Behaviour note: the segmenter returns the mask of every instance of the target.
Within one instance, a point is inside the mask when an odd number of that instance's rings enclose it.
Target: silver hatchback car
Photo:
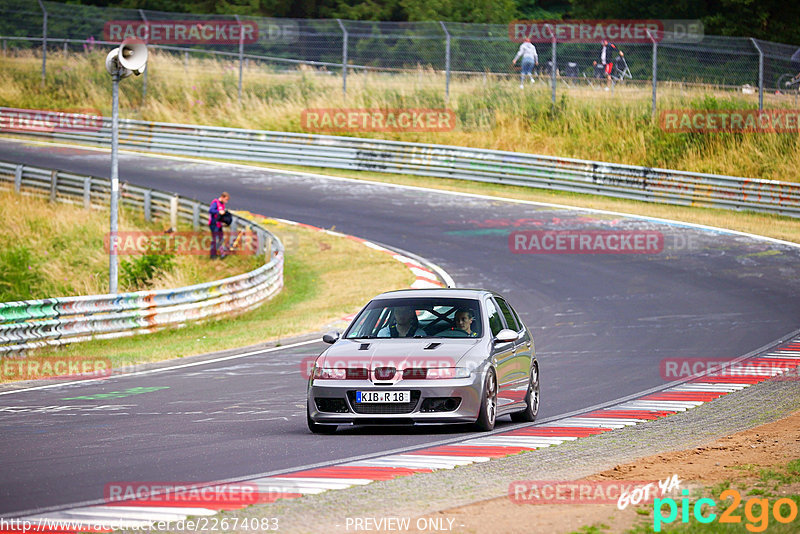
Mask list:
[[[489,290],[449,289],[403,290],[381,294],[368,303],[355,318],[343,335],[333,331],[322,338],[332,345],[317,357],[308,383],[307,416],[309,429],[315,433],[332,433],[340,425],[472,423],[480,431],[493,430],[497,416],[509,414],[514,421],[534,421],[539,409],[539,370],[532,336],[515,311],[502,296]]]

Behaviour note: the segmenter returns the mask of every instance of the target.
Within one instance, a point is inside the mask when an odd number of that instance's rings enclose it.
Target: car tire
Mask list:
[[[316,423],[311,419],[309,411],[307,406],[307,424],[310,431],[315,434],[334,434],[338,427],[337,425],[332,425],[320,424]]]
[[[513,422],[531,422],[535,421],[539,409],[540,399],[540,391],[538,365],[534,365],[531,370],[530,380],[526,396],[526,405],[524,410],[510,414]]]
[[[474,425],[476,430],[485,432],[493,430],[495,425],[497,410],[497,382],[494,370],[490,368],[487,372],[482,394],[480,408],[478,418]]]

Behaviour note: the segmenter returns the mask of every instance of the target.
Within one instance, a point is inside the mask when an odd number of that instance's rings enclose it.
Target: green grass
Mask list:
[[[543,82],[519,91],[516,78],[486,80],[453,76],[449,101],[445,102],[443,76],[428,70],[395,75],[353,73],[348,79],[348,98],[342,98],[340,77],[317,74],[305,67],[289,73],[278,73],[265,66],[253,64],[245,69],[242,104],[238,103],[238,69],[234,62],[192,58],[185,69],[183,59],[153,50],[148,65],[148,100],[141,102],[141,78],[130,78],[121,83],[121,116],[161,121],[302,132],[301,111],[310,108],[448,108],[457,115],[457,127],[452,131],[412,133],[355,132],[350,135],[497,149],[787,181],[800,181],[800,134],[696,133],[666,133],[650,115],[650,87],[629,85],[617,88],[613,94],[589,88],[559,86],[559,98],[555,107],[550,100],[550,88]],[[0,105],[39,109],[95,108],[109,116],[111,81],[102,67],[103,54],[49,54],[47,83],[41,87],[40,60],[23,51],[17,56],[0,58],[4,81],[0,89]],[[757,98],[729,91],[668,85],[659,89],[659,109],[756,109]],[[791,96],[766,95],[765,108],[794,108]]]
[[[73,204],[51,203],[41,196],[18,194],[0,189],[0,215],[6,227],[9,239],[0,250],[0,302],[80,295],[103,294],[108,292],[108,254],[105,250],[104,240],[109,231],[108,212],[100,210],[87,211]],[[220,263],[210,263],[205,255],[185,255],[168,254],[142,256],[120,255],[120,291],[174,288],[236,275],[255,268],[261,260],[252,256],[233,256]],[[120,232],[140,231],[155,232],[163,231],[169,223],[159,219],[147,223],[141,214],[123,208],[120,212]],[[127,268],[126,265],[137,266],[138,269]],[[181,225],[178,230],[190,230]],[[126,276],[130,272],[135,276]]]
[[[258,308],[240,315],[164,330],[150,334],[114,339],[97,340],[35,351],[36,357],[48,359],[109,358],[114,368],[276,341],[290,336],[316,331],[356,311],[375,295],[384,291],[408,287],[415,279],[408,269],[389,255],[369,248],[355,241],[304,228],[279,223],[275,221],[258,219],[286,244],[283,290]]]

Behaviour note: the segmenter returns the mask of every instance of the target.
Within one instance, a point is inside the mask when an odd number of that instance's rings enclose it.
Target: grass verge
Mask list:
[[[609,92],[590,87],[558,85],[558,102],[553,105],[547,79],[521,90],[514,75],[506,79],[452,76],[449,100],[444,97],[444,76],[427,68],[401,74],[350,73],[346,98],[342,97],[340,76],[304,67],[280,73],[269,66],[251,61],[245,69],[241,104],[238,98],[238,65],[236,61],[182,57],[151,49],[146,102],[141,101],[143,77],[129,79],[120,85],[120,110],[123,117],[160,121],[298,132],[304,131],[300,113],[307,108],[450,108],[456,115],[456,127],[451,131],[423,132],[352,132],[348,135],[506,150],[757,178],[800,181],[800,135],[793,133],[675,133],[664,131],[651,115],[651,88],[647,83],[627,84]],[[47,80],[42,88],[40,60],[27,51],[0,59],[4,82],[0,87],[0,105],[38,109],[94,108],[109,116],[111,80],[102,67],[105,54],[99,50],[91,54],[49,54]],[[757,109],[757,96],[708,87],[689,87],[678,84],[664,84],[658,88],[658,110],[682,109],[703,110]],[[797,107],[795,96],[766,94],[765,109]]]
[[[114,367],[151,362],[246,346],[318,330],[333,321],[355,311],[374,295],[384,291],[408,287],[415,278],[406,267],[387,254],[373,250],[355,241],[300,227],[267,221],[266,226],[286,244],[284,289],[274,298],[256,309],[238,316],[188,325],[182,328],[165,330],[151,334],[115,339],[92,341],[37,351],[36,356],[43,359],[109,358]]]
[[[109,231],[108,212],[103,210],[85,210],[76,205],[50,202],[42,196],[15,193],[0,189],[0,217],[4,222],[9,240],[0,252],[0,302],[48,298],[56,296],[103,294],[108,293],[108,254],[104,243]],[[176,288],[241,274],[257,267],[262,260],[253,256],[232,255],[223,262],[210,262],[205,251],[198,254],[174,254],[120,255],[120,291],[124,292],[152,289]],[[146,222],[142,214],[122,208],[119,219],[119,232],[163,232],[170,222],[157,218],[152,222]],[[189,231],[191,227],[180,225],[178,231]],[[204,238],[208,232],[201,232],[197,235]]]

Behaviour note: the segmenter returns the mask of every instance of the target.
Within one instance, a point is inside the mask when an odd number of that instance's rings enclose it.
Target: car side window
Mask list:
[[[513,307],[509,305],[509,307],[511,310],[519,326],[520,331],[524,329],[525,327],[518,313]]]
[[[495,299],[502,312],[507,324],[509,328],[515,331],[519,331],[521,328],[517,322],[515,317],[510,309],[510,306],[506,303],[504,299],[495,296]]]
[[[502,318],[501,320],[500,314],[495,306],[491,300],[486,301],[487,312],[489,319],[489,325],[493,336],[496,336],[503,328]]]

